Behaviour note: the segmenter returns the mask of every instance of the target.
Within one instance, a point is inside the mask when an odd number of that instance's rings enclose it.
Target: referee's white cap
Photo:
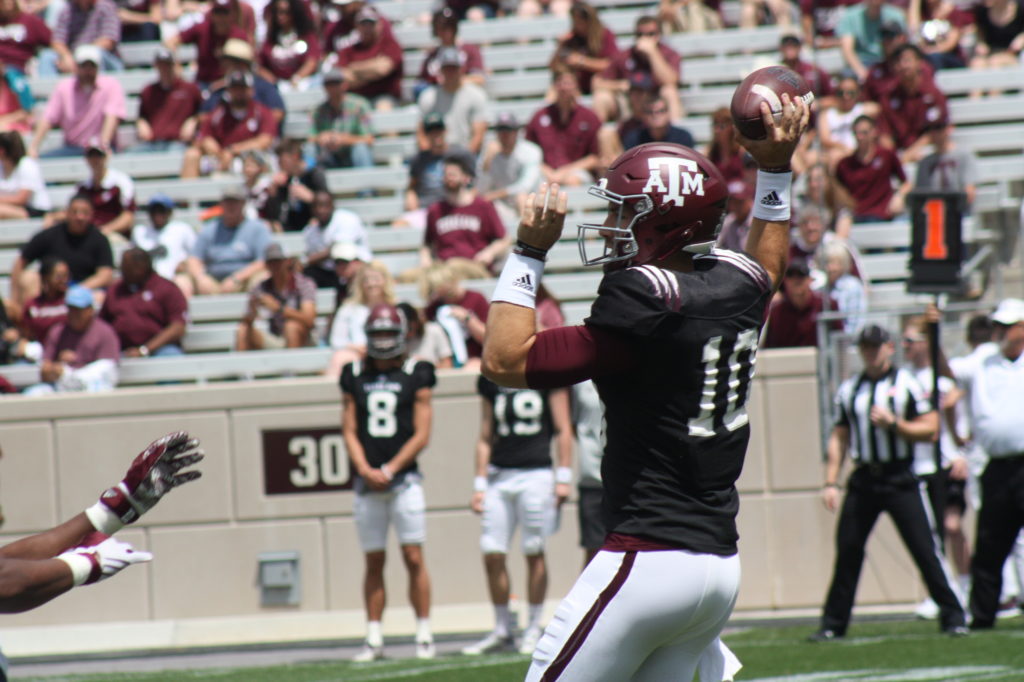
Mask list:
[[[1003,325],[1010,326],[1024,321],[1024,300],[1013,298],[1001,300],[991,318],[995,323]]]

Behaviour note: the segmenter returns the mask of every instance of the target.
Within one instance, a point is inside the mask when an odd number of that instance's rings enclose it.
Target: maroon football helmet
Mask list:
[[[407,334],[408,328],[407,321],[402,311],[395,306],[384,303],[374,305],[370,312],[364,327],[367,338],[367,355],[372,358],[379,359],[390,359],[398,357],[404,354],[407,348]]]
[[[579,224],[578,241],[583,265],[603,265],[621,263],[619,267],[655,263],[680,250],[696,253],[707,253],[714,244],[725,217],[728,192],[725,179],[715,165],[699,152],[673,143],[656,142],[640,145],[627,151],[612,163],[605,176],[589,193],[608,201],[610,216],[618,206],[618,217],[613,225]],[[597,231],[605,248],[599,256],[587,257],[587,244],[590,231]]]

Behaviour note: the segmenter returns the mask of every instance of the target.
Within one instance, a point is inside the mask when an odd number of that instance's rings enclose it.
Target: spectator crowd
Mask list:
[[[206,2],[71,0],[38,12],[17,0],[0,0],[0,220],[41,218],[43,228],[28,239],[14,259],[5,313],[18,333],[19,362],[41,361],[52,323],[66,324],[68,292],[89,291],[100,322],[113,327],[121,356],[180,354],[187,346],[188,301],[195,296],[238,293],[248,296],[232,346],[239,350],[328,345],[336,352],[329,373],[366,353],[361,325],[372,304],[394,301],[395,282],[418,283],[425,307],[413,316],[434,361],[472,367],[480,351],[487,308],[462,281],[492,277],[501,267],[524,197],[543,180],[569,186],[591,186],[620,152],[651,141],[697,145],[685,122],[686,66],[670,35],[718,29],[730,22],[720,3],[663,0],[656,12],[636,18],[631,37],[617,36],[588,2],[441,3],[427,19],[433,42],[420,54],[418,72],[406,73],[400,30],[368,2],[210,0]],[[817,344],[817,314],[834,309],[846,318],[835,326],[854,333],[867,309],[868,285],[850,236],[860,225],[904,218],[907,195],[914,187],[961,191],[973,202],[978,171],[972,154],[957,147],[947,98],[935,82],[938,69],[1015,65],[1024,43],[1024,9],[1017,0],[993,0],[968,8],[942,1],[742,0],[739,27],[777,24],[783,28],[777,60],[802,74],[816,94],[815,121],[793,161],[796,177],[791,262],[768,319],[767,347]],[[375,124],[397,109],[416,115],[415,152],[407,164],[408,182],[392,225],[423,233],[417,263],[375,261],[362,218],[336,201],[328,178],[335,169],[371,167],[393,155]],[[564,16],[566,29],[551,50],[547,96],[530,115],[505,110],[488,92],[487,50],[460,37],[467,24],[511,14]],[[702,148],[729,181],[730,199],[719,246],[743,250],[749,229],[755,169],[724,107],[711,113],[709,144]],[[138,195],[129,167],[176,151],[182,180],[230,180],[219,201],[196,217],[173,192]],[[69,201],[53,205],[39,159],[82,157],[87,170]],[[128,64],[128,42],[161,41],[151,51],[151,81],[140,88],[136,110],[120,76]],[[306,133],[298,139],[285,101],[308,99]],[[815,63],[814,50],[838,48],[845,66],[831,74]],[[324,325],[317,318],[317,288],[334,290],[334,311]],[[44,81],[48,97],[37,107],[33,95]],[[194,46],[194,62],[181,63],[184,45]],[[351,193],[372,200],[372,186]],[[286,237],[301,232],[301,249]]]

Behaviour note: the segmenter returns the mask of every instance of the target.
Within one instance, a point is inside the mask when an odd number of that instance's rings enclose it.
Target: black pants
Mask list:
[[[940,608],[940,625],[942,629],[964,625],[965,615],[952,587],[941,557],[941,548],[932,523],[920,480],[909,469],[875,475],[866,467],[861,467],[850,476],[847,493],[843,502],[837,529],[836,544],[837,554],[833,577],[822,616],[822,628],[832,630],[841,635],[845,633],[848,626],[864,558],[867,539],[880,514],[887,511],[891,516],[925,583],[932,598]]]
[[[935,522],[936,532],[940,540],[944,542],[944,521],[948,498],[949,480],[949,470],[941,469],[934,473],[919,477],[925,484],[928,499]]]
[[[1002,568],[1024,523],[1024,454],[1008,458],[994,458],[990,460],[981,478],[981,490],[982,502],[977,521],[977,537],[975,551],[971,566],[972,584],[970,606],[973,618],[972,627],[989,628],[994,625],[1002,583]]]

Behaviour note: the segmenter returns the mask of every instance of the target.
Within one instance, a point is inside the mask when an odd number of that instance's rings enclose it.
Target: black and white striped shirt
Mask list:
[[[874,426],[869,419],[871,406],[876,405],[886,408],[902,419],[911,420],[930,411],[931,407],[922,388],[911,372],[894,367],[877,379],[873,379],[862,373],[843,382],[836,395],[836,425],[850,427],[850,455],[857,464],[881,464],[899,462],[911,463],[914,457],[914,443],[901,438],[895,430]]]

